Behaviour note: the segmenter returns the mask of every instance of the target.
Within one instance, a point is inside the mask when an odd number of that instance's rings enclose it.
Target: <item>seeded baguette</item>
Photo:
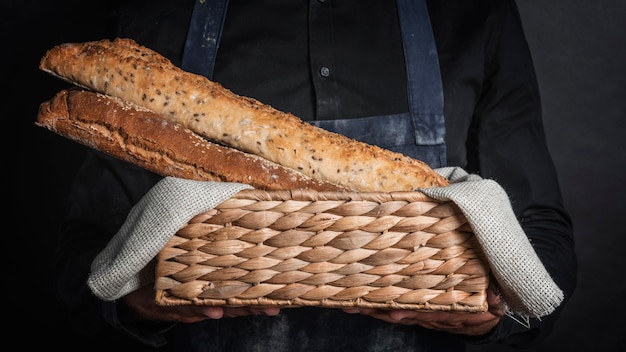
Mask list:
[[[257,156],[209,142],[192,131],[175,122],[163,119],[160,115],[117,98],[89,91],[73,90],[61,90],[52,99],[41,104],[37,117],[36,124],[74,141],[161,175],[204,181],[217,181],[246,183],[258,189],[273,190],[306,188],[321,191],[337,191],[348,190],[343,187],[314,179]]]
[[[240,96],[205,77],[184,71],[159,54],[129,39],[118,38],[113,40],[61,44],[48,51],[41,60],[39,69],[79,86],[108,95],[114,96],[143,107],[180,124],[211,141],[259,156],[288,168],[296,170],[309,177],[363,192],[375,191],[410,191],[422,187],[435,187],[448,185],[448,180],[440,176],[424,162],[382,148],[357,141],[312,125],[289,113],[282,112],[251,98]]]

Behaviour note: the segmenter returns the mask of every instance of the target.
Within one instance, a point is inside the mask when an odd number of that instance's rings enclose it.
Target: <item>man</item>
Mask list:
[[[119,37],[129,37],[163,54],[184,69],[207,76],[238,94],[252,97],[317,125],[372,144],[398,151],[427,162],[431,167],[456,166],[496,181],[507,191],[517,217],[543,263],[568,298],[575,286],[576,267],[571,223],[563,206],[557,179],[543,133],[539,95],[532,62],[514,1],[484,0],[462,1],[292,1],[140,1],[123,2],[119,12]],[[92,296],[85,285],[91,262],[120,227],[132,206],[159,180],[158,176],[100,155],[90,154],[78,175],[70,198],[71,206],[62,230],[57,260],[59,290],[79,322],[103,319],[126,335],[150,345],[171,347],[175,350],[325,350],[463,351],[466,343],[498,342],[515,346],[528,346],[548,335],[560,310],[540,320],[507,316],[496,292],[489,291],[490,312],[477,315],[393,310],[303,308],[279,310],[275,308],[156,307],[152,287],[144,287],[115,302],[103,302]]]

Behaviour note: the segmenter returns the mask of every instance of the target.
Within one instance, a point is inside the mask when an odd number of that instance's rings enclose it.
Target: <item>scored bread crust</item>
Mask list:
[[[237,182],[248,184],[258,189],[275,190],[305,188],[320,191],[345,191],[345,187],[317,180],[254,155],[212,143],[178,123],[164,119],[160,115],[117,98],[89,91],[73,89],[60,91],[51,99],[41,104],[37,117],[36,124],[74,141],[164,176],[171,176],[194,180],[209,181]]]
[[[112,40],[61,44],[49,50],[40,61],[40,69],[76,85],[134,103],[179,123],[209,140],[260,156],[268,160],[298,171],[309,177],[344,186],[350,189],[363,192],[376,191],[411,191],[421,187],[437,187],[449,185],[448,180],[438,174],[423,162],[389,150],[357,141],[336,133],[330,132],[307,123],[292,114],[283,112],[251,98],[240,96],[203,76],[184,71],[153,50],[139,45],[131,39],[119,38]]]

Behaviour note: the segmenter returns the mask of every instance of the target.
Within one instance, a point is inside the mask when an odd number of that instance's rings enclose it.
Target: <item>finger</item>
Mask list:
[[[390,319],[397,322],[401,322],[404,320],[410,320],[408,319],[414,320],[415,318],[415,313],[414,311],[404,310],[393,310],[388,313]]]
[[[183,322],[186,323],[192,323],[197,322],[208,319],[220,319],[224,316],[224,312],[223,308],[219,307],[207,306],[187,306],[183,307],[180,307],[177,309],[169,311],[170,320]]]
[[[344,308],[342,309],[345,313],[350,314],[356,314],[360,313],[360,310],[357,308]]]
[[[267,316],[275,316],[279,314],[280,312],[280,308],[276,307],[270,307],[266,308],[263,308],[261,313]]]
[[[201,311],[202,315],[210,319],[220,319],[223,317],[224,313],[224,309],[221,307],[214,307],[210,306],[212,307],[201,307]]]

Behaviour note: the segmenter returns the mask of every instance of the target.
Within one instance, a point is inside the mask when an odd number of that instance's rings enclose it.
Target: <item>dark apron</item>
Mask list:
[[[407,87],[409,112],[404,114],[377,116],[349,119],[310,121],[313,125],[371,144],[402,153],[425,162],[434,168],[446,166],[445,129],[443,110],[443,92],[437,52],[425,1],[397,0],[402,35],[407,75]],[[205,1],[196,1],[183,58],[182,69],[212,78],[214,66],[226,12],[227,0]]]
[[[177,337],[173,350],[216,351],[228,350],[237,351],[351,351],[464,351],[464,343],[453,336],[415,326],[391,324],[360,314],[347,315],[338,309],[300,307],[296,309],[283,309],[277,317],[251,316],[203,321],[192,324],[178,324],[174,330]],[[397,151],[424,161],[436,168],[446,166],[446,154],[444,141],[445,129],[443,111],[443,94],[437,54],[427,9],[424,1],[397,0],[407,69],[409,113],[383,116],[310,122],[323,128],[369,143]],[[195,6],[183,58],[183,69],[211,78],[226,12],[227,0],[198,0]]]

